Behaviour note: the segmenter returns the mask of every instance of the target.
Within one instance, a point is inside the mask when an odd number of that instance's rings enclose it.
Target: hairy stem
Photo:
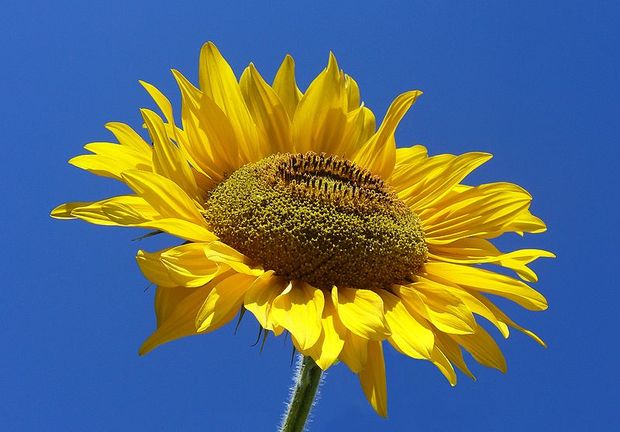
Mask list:
[[[299,363],[295,379],[295,385],[292,391],[286,414],[279,432],[303,432],[308,416],[313,405],[319,384],[321,380],[322,371],[310,357],[303,357]]]

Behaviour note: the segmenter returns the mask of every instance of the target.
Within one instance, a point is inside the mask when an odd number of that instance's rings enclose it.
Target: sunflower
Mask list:
[[[392,103],[378,129],[373,112],[361,102],[357,82],[340,70],[333,54],[326,67],[302,93],[296,84],[293,58],[286,56],[270,86],[251,63],[239,79],[214,45],[208,42],[201,50],[198,89],[176,70],[172,71],[182,95],[180,122],[176,121],[170,101],[154,86],[141,82],[164,116],[147,109],[141,110],[150,143],[124,123],[106,124],[119,143],[91,143],[84,146],[91,154],[76,156],[69,163],[94,174],[122,181],[134,192],[94,202],[68,202],[52,210],[53,218],[81,219],[94,224],[145,228],[179,237],[179,245],[155,252],[139,251],[136,260],[147,279],[157,286],[155,302],[158,329],[141,345],[141,355],[170,340],[212,331],[230,322],[238,313],[251,312],[267,335],[289,333],[295,349],[324,370],[341,360],[357,375],[368,401],[381,416],[388,412],[383,347],[384,340],[405,356],[431,361],[453,386],[457,382],[455,367],[471,377],[462,349],[483,365],[505,371],[506,362],[494,339],[476,320],[484,317],[506,338],[510,327],[522,331],[544,346],[539,337],[515,323],[490,300],[488,295],[504,297],[534,312],[548,308],[545,298],[526,283],[538,280],[528,264],[540,257],[553,257],[552,253],[534,248],[502,252],[489,241],[505,233],[541,233],[546,225],[530,212],[531,195],[518,185],[502,182],[472,186],[461,183],[467,175],[491,158],[489,153],[444,154],[429,156],[424,146],[397,148],[394,136],[397,125],[422,92],[413,90],[399,95]],[[489,270],[496,265],[515,273],[515,277]]]

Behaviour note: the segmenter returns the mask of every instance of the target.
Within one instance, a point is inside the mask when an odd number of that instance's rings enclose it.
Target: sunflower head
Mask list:
[[[201,51],[198,88],[177,71],[173,71],[182,96],[179,122],[168,99],[152,85],[142,83],[164,115],[142,110],[148,141],[124,123],[107,124],[119,142],[87,144],[88,154],[75,157],[69,163],[88,171],[124,182],[132,192],[100,201],[66,203],[51,212],[58,219],[78,218],[95,224],[139,227],[168,233],[179,238],[179,244],[156,252],[138,251],[137,260],[144,275],[158,287],[155,300],[157,328],[141,348],[141,354],[174,339],[215,330],[233,319],[240,310],[251,311],[264,331],[276,335],[289,331],[294,347],[325,370],[340,360],[356,373],[371,404],[382,416],[388,411],[383,350],[384,342],[409,357],[431,361],[453,386],[456,382],[456,368],[473,377],[462,355],[465,350],[479,363],[504,371],[507,365],[497,343],[477,320],[486,319],[506,338],[510,328],[518,329],[542,344],[540,338],[511,320],[487,295],[502,296],[530,310],[546,309],[546,298],[528,285],[538,278],[528,266],[535,259],[554,255],[535,248],[501,252],[491,240],[505,233],[538,233],[546,230],[544,223],[530,212],[531,196],[516,184],[501,182],[473,186],[463,183],[466,176],[492,157],[486,153],[428,155],[423,145],[397,149],[394,134],[400,121],[422,92],[412,90],[396,97],[377,128],[374,113],[362,103],[357,82],[340,70],[334,56],[303,93],[296,84],[293,59],[287,55],[272,83],[267,83],[251,63],[239,79],[212,43],[206,44]],[[501,267],[515,275],[492,271],[480,265]]]

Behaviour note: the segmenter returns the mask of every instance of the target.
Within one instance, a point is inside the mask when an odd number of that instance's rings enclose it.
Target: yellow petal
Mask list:
[[[258,138],[253,120],[246,106],[234,72],[213,43],[209,42],[202,46],[200,55],[199,80],[202,91],[222,109],[233,128],[236,139],[245,161],[255,161],[261,158],[260,150],[258,146]]]
[[[532,233],[540,233],[545,232],[547,228],[544,222],[539,218],[530,213],[529,210],[523,212],[512,221],[510,223],[505,229],[507,231],[521,233],[525,232]]]
[[[437,201],[446,195],[469,174],[485,162],[491,159],[492,155],[485,153],[476,153],[472,152],[463,154],[438,165],[427,171],[425,168],[425,163],[417,163],[415,166],[418,172],[410,172],[409,177],[410,186],[398,192],[398,197],[411,207],[414,211],[423,209],[431,206]],[[425,161],[430,164],[434,158],[430,158]],[[425,173],[422,175],[416,175],[419,173]]]
[[[354,161],[365,168],[384,179],[388,179],[394,170],[396,154],[395,155],[396,147],[394,136],[395,131],[399,123],[405,114],[418,97],[422,94],[420,91],[411,91],[402,94],[395,99],[390,106],[382,123],[377,132],[364,144],[360,150],[355,156]]]
[[[433,349],[431,360],[432,362],[446,378],[449,382],[451,386],[455,386],[457,382],[457,378],[456,373],[453,367],[448,358],[437,345]]]
[[[464,373],[474,380],[476,379],[472,372],[469,369],[465,362],[459,345],[449,337],[446,335],[439,332],[436,336],[436,342],[437,346],[441,351],[450,361],[450,362],[456,366]]]
[[[178,285],[166,267],[162,262],[160,258],[160,253],[150,253],[139,250],[136,256],[136,260],[144,276],[152,283],[164,288],[177,287]]]
[[[221,157],[219,148],[213,146],[210,142],[207,133],[206,128],[202,123],[203,113],[201,113],[201,106],[202,92],[193,86],[180,72],[173,70],[172,72],[178,84],[182,98],[182,103],[181,118],[184,132],[187,138],[185,140],[182,134],[177,134],[178,143],[191,160],[193,166],[204,172],[216,182],[221,180],[225,172],[233,169],[229,157]],[[236,152],[230,152],[232,157],[237,158]]]
[[[343,324],[352,332],[363,338],[374,340],[382,340],[389,336],[390,332],[384,315],[383,302],[380,296],[371,290],[333,287],[331,293],[333,302],[336,307],[339,317]]]
[[[241,89],[247,105],[258,128],[262,133],[264,146],[262,150],[262,155],[266,156],[273,153],[283,153],[292,151],[291,123],[287,113],[285,107],[276,93],[264,80],[256,69],[252,63],[243,74],[240,81]]]
[[[500,349],[492,337],[481,327],[477,327],[475,334],[465,335],[448,335],[454,340],[462,346],[480,363],[486,366],[498,369],[503,372],[506,372],[506,361]]]
[[[144,81],[139,80],[139,82],[145,89],[153,99],[163,114],[169,124],[174,125],[174,117],[172,105],[166,96],[154,86]]]
[[[76,217],[72,215],[72,211],[77,208],[87,206],[92,204],[92,202],[71,202],[67,203],[64,203],[54,208],[50,213],[51,218],[66,220],[75,219]]]
[[[495,315],[496,319],[507,325],[516,329],[520,331],[530,337],[542,346],[546,348],[547,346],[545,342],[541,338],[531,331],[522,327],[511,319],[500,309],[488,299],[484,296],[477,293],[473,293],[474,296],[481,302]]]
[[[499,265],[514,270],[524,281],[535,282],[538,280],[536,273],[526,265],[539,258],[544,257],[552,258],[556,256],[552,253],[547,251],[535,249],[523,249],[507,253],[501,253],[493,244],[486,240],[477,238],[466,238],[444,245],[429,245],[429,257],[435,260],[460,264],[475,264],[490,263]]]
[[[156,287],[155,300],[155,311],[157,323],[157,327],[159,327],[173,315],[175,310],[179,304],[184,299],[190,295],[196,293],[197,290],[180,287],[168,288]]]
[[[259,276],[246,293],[244,299],[244,307],[253,314],[264,329],[273,330],[279,326],[274,325],[271,315],[272,302],[282,293],[288,284],[286,280],[273,274],[273,271],[268,271]]]
[[[260,276],[264,271],[261,266],[253,262],[246,256],[229,246],[219,241],[214,241],[205,246],[204,251],[207,258],[212,261],[225,264],[235,270],[236,272],[246,274],[252,276]]]
[[[152,171],[152,165],[149,157],[152,152],[149,147],[148,153],[138,151],[131,147],[110,143],[89,143],[84,148],[96,154],[79,155],[69,160],[70,164],[90,172],[96,175],[122,180],[121,175],[123,171],[134,169],[148,171]]]
[[[202,242],[210,242],[215,240],[218,238],[205,227],[185,220],[174,218],[161,218],[134,225],[132,226],[155,229],[166,232],[172,235],[189,241]]]
[[[418,279],[433,283],[442,287],[451,294],[459,298],[469,311],[483,317],[496,326],[506,339],[509,335],[509,331],[507,325],[496,319],[495,315],[481,302],[471,293],[465,289],[447,280],[434,275],[433,275],[431,279],[424,277],[418,276]]]
[[[476,326],[475,320],[471,312],[463,301],[451,291],[449,287],[433,281],[419,277],[419,280],[404,287],[398,286],[393,287],[395,294],[404,299],[406,305],[413,306],[414,310],[427,318],[438,330],[449,333],[460,334],[468,334],[473,332]],[[424,311],[420,311],[415,305],[416,300],[424,304]]]
[[[143,154],[150,154],[151,148],[147,142],[127,124],[116,122],[110,122],[105,125],[105,127],[114,134],[120,144],[129,148],[131,148]]]
[[[274,79],[272,87],[284,106],[290,120],[292,121],[298,104],[302,96],[302,94],[296,84],[295,75],[295,64],[293,58],[288,54],[283,61]]]
[[[346,107],[346,95],[336,60],[333,54],[331,54],[327,68],[320,73],[310,85],[298,104],[293,120],[292,129],[293,143],[297,152],[306,152],[311,150],[318,153],[322,152],[331,153],[340,146],[347,122]]]
[[[498,263],[503,266],[511,269],[515,271],[521,279],[530,282],[538,282],[538,277],[534,271],[526,265],[539,258],[545,257],[546,258],[555,258],[556,256],[552,252],[536,249],[523,249],[501,255]]]
[[[122,158],[126,159],[128,164],[136,167],[136,169],[142,169],[148,171],[152,169],[151,158],[152,149],[150,146],[146,151],[140,150],[136,150],[135,148],[118,144],[103,142],[94,142],[85,145],[84,148],[89,151],[98,155],[105,156],[112,158]]]
[[[484,260],[490,257],[496,257],[502,253],[489,241],[479,238],[463,238],[447,244],[437,245],[429,245],[429,253],[439,260],[449,262],[469,264],[470,263],[477,263],[480,259]]]
[[[160,216],[143,198],[132,195],[126,195],[109,198],[101,201],[90,203],[84,206],[76,206],[72,209],[71,215],[93,224],[113,226],[137,226],[154,219],[158,219]]]
[[[150,228],[163,231],[175,236],[191,241],[202,242],[214,241],[217,237],[202,225],[175,218],[163,218],[147,201],[140,197],[132,195],[126,195],[111,198],[97,202],[87,203],[83,206],[79,206],[80,203],[70,203],[53,210],[52,215],[61,215],[66,219],[66,213],[69,209],[72,216],[94,224],[110,226],[120,226]]]
[[[160,345],[167,342],[184,337],[198,334],[195,324],[195,317],[207,296],[212,288],[211,284],[198,288],[167,288],[158,287],[155,300],[155,308],[157,316],[158,326],[157,330],[144,342],[139,351],[139,355],[144,355]]]
[[[251,160],[246,156],[242,156],[242,144],[236,134],[235,128],[230,120],[218,105],[207,95],[203,94],[200,100],[200,108],[197,114],[197,127],[207,140],[210,156],[220,171],[224,172],[233,171]],[[198,145],[205,145],[201,143]]]
[[[215,284],[195,317],[195,324],[198,332],[205,331],[212,331],[226,324],[236,315],[243,304],[243,297],[252,284],[256,280],[256,276],[250,276],[243,274],[237,273],[223,279],[219,283]]]
[[[411,168],[415,167],[419,163],[427,158],[427,149],[421,145],[415,145],[410,147],[396,148],[396,160],[395,169],[393,173],[392,178],[401,171],[406,172]]]
[[[288,286],[283,293],[278,296],[272,303],[271,315],[275,323],[287,329],[296,340],[301,351],[307,350],[315,344],[321,335],[321,318],[324,306],[324,297],[321,290],[303,282],[297,281],[293,281]]]
[[[357,335],[349,331],[348,330],[344,338],[344,344],[339,356],[339,359],[349,367],[352,372],[357,373],[363,370],[366,366],[368,355],[368,340]]]
[[[348,158],[354,155],[359,149],[370,137],[374,133],[374,129],[370,130],[368,125],[369,119],[374,122],[374,117],[372,117],[372,112],[367,108],[362,106],[353,111],[346,113],[346,121],[340,141],[331,150],[332,154],[340,155],[341,157]]]
[[[230,267],[221,265],[208,259],[205,253],[205,243],[191,243],[151,253],[140,250],[136,258],[141,269],[147,278],[156,285],[167,287],[179,286],[188,287],[199,287],[209,282]]]
[[[430,359],[432,355],[434,343],[434,335],[428,324],[419,315],[410,313],[405,306],[399,297],[390,293],[382,289],[379,293],[383,301],[385,312],[385,318],[391,330],[390,343],[396,347],[405,354],[416,359]]]
[[[347,111],[352,111],[356,109],[360,106],[361,100],[359,87],[356,81],[349,75],[345,75],[345,89],[347,97]]]
[[[159,213],[164,217],[179,218],[199,225],[205,223],[204,219],[200,213],[195,202],[190,199],[182,188],[172,181],[167,178],[155,173],[133,170],[123,172],[122,176],[127,185],[131,188],[146,201]]]
[[[399,196],[403,196],[410,190],[417,187],[418,183],[422,183],[427,176],[431,176],[433,172],[448,165],[456,160],[456,156],[449,154],[442,154],[428,157],[426,148],[422,146],[415,146],[410,149],[410,154],[400,154],[401,161],[396,165],[391,177],[390,181],[397,191]],[[417,211],[421,214],[421,209]],[[455,193],[452,189],[451,193]]]
[[[370,138],[376,131],[376,119],[374,113],[370,109],[366,107],[361,107],[364,115],[363,130],[360,136],[360,141],[356,145],[356,150],[360,148],[362,144],[366,143]]]
[[[368,346],[368,361],[365,368],[359,374],[360,383],[368,400],[377,413],[381,416],[387,417],[387,394],[384,359],[382,345],[381,341],[369,341]]]
[[[449,196],[439,201],[435,208],[418,212],[422,220],[427,242],[431,244],[446,244],[462,238],[473,237],[493,238],[504,232],[511,221],[529,207],[532,197],[523,189],[513,184],[507,183],[494,183],[481,185],[464,191],[453,196]]]
[[[428,262],[425,266],[425,271],[430,275],[436,275],[471,290],[498,295],[509,299],[530,310],[544,310],[548,307],[544,296],[521,281],[496,273],[482,269],[468,266],[448,263]]]
[[[334,306],[329,295],[325,299],[325,303],[321,320],[322,330],[321,334],[317,342],[308,350],[308,354],[314,359],[316,363],[321,369],[326,370],[335,362],[337,361],[345,343],[345,339],[347,331],[338,317]]]
[[[154,149],[153,154],[153,171],[173,181],[178,185],[191,197],[198,197],[198,192],[193,173],[188,163],[184,157],[180,149],[173,144],[168,136],[164,125],[160,117],[150,110],[143,109],[141,111],[152,140]]]

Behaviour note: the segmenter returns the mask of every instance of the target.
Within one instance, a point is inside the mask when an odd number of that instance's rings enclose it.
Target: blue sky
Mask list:
[[[0,112],[3,126],[2,181],[3,288],[0,303],[0,424],[3,430],[93,430],[273,431],[281,413],[290,383],[290,344],[279,339],[269,342],[262,353],[252,347],[257,327],[247,318],[235,337],[231,325],[212,334],[171,343],[140,359],[137,348],[154,327],[153,293],[135,265],[134,254],[139,247],[156,249],[170,240],[131,241],[142,232],[50,220],[49,209],[66,200],[94,200],[124,191],[119,184],[81,172],[65,163],[87,142],[111,139],[103,125],[109,121],[123,121],[140,128],[139,108],[153,106],[137,79],[149,81],[179,101],[169,69],[175,67],[195,79],[200,44],[213,39],[238,73],[252,60],[270,80],[286,52],[296,57],[299,83],[303,86],[324,66],[332,49],[343,68],[359,81],[365,103],[382,116],[394,96],[413,87],[426,92],[400,126],[397,137],[400,146],[423,142],[431,153],[489,151],[496,156],[469,180],[479,182],[506,180],[525,186],[534,196],[533,210],[547,222],[550,230],[543,235],[502,239],[503,247],[542,247],[555,251],[559,258],[534,265],[542,279],[536,286],[549,298],[550,308],[546,313],[531,313],[505,304],[517,320],[538,332],[550,344],[546,351],[519,333],[499,342],[509,362],[507,375],[473,365],[477,383],[461,375],[458,386],[452,389],[433,367],[386,350],[390,419],[378,418],[367,404],[355,377],[341,364],[328,372],[312,422],[312,431],[579,430],[607,430],[619,425],[618,338],[617,216],[620,122],[618,71],[620,55],[619,8],[614,1],[512,2],[366,2],[180,2],[110,2],[14,2],[4,5],[0,21],[2,52]]]

